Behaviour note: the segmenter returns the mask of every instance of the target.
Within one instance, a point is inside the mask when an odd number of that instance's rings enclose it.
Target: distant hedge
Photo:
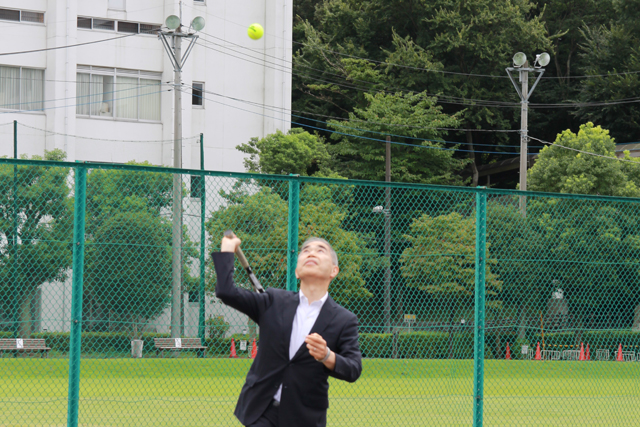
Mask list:
[[[445,332],[413,332],[396,334],[396,357],[404,359],[449,359],[449,334]],[[82,354],[91,357],[130,357],[131,347],[131,339],[127,333],[117,332],[83,332],[82,337]],[[582,333],[582,341],[586,347],[588,343],[593,358],[598,349],[608,349],[612,358],[620,345],[624,346],[622,350],[640,352],[640,332],[620,331],[593,331]],[[360,347],[364,358],[376,358],[389,359],[394,357],[394,334],[361,333],[359,337]],[[520,358],[520,349],[516,347],[516,332],[497,333],[486,333],[485,359],[505,358],[507,342],[510,346],[513,359]],[[69,353],[70,336],[68,332],[43,332],[31,334],[31,338],[43,338],[54,353],[65,356]],[[578,349],[580,345],[576,340],[576,332],[546,333],[544,339],[545,348],[554,350]],[[457,332],[453,334],[453,359],[472,359],[474,351],[474,338],[472,332]],[[206,357],[228,357],[231,349],[231,338],[208,338],[204,345],[208,347]],[[144,357],[155,357],[154,338],[168,338],[170,334],[145,333],[141,338],[144,342]],[[247,351],[240,351],[240,340],[245,338],[248,342],[250,337],[237,334],[232,336],[236,342],[236,351],[239,356],[247,356]],[[535,347],[537,342],[543,343],[542,335],[529,335],[528,344]],[[9,338],[13,336],[11,332],[0,332],[0,338]]]

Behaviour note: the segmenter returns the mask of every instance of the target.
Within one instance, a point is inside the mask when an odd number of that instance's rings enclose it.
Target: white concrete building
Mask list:
[[[169,15],[181,16],[186,28],[194,17],[202,16],[207,22],[183,69],[182,121],[183,125],[182,164],[184,168],[200,168],[199,134],[204,133],[205,169],[243,172],[243,154],[234,148],[254,137],[262,137],[279,129],[286,132],[290,127],[288,117],[291,101],[292,0],[0,0],[0,132],[0,156],[13,156],[13,120],[18,122],[18,151],[20,155],[43,155],[45,150],[63,149],[69,160],[112,162],[147,161],[156,165],[173,166],[174,113],[174,69],[156,33]],[[53,331],[68,331],[71,308],[70,280],[65,283],[49,283],[41,287],[38,329]],[[190,303],[185,295],[185,334],[194,335],[197,329],[197,303]],[[251,23],[261,23],[265,29],[265,36],[256,41],[248,38],[247,29]],[[218,304],[208,300],[207,316],[230,312]],[[154,323],[159,333],[168,331],[168,312]],[[189,199],[185,212],[199,212],[199,201]],[[235,333],[243,329],[246,318],[228,332]],[[199,230],[192,229],[194,241],[199,240]],[[193,93],[193,86],[203,91]],[[183,42],[183,53],[189,43]]]
[[[155,32],[169,15],[182,15],[182,21],[187,27],[195,16],[205,17],[206,25],[184,68],[183,74],[183,138],[204,134],[205,167],[212,170],[243,171],[243,155],[234,148],[252,137],[261,137],[278,129],[286,131],[290,125],[281,109],[289,109],[291,100],[291,54],[292,0],[90,0],[0,0],[0,120],[0,125],[14,120],[37,129],[19,126],[19,153],[31,155],[57,148],[67,151],[69,161],[81,160],[115,162],[146,161],[159,165],[173,165],[174,113],[173,68]],[[183,167],[200,168],[198,140],[192,138],[183,141]],[[0,155],[12,155],[11,126],[0,126]],[[256,42],[247,36],[247,27],[256,21],[265,27],[265,36]],[[193,105],[191,87],[194,83],[205,90],[203,105]]]

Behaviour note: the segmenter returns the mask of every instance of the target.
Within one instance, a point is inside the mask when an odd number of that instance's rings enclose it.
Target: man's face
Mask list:
[[[310,279],[322,279],[330,281],[337,276],[339,269],[333,262],[330,249],[325,243],[317,241],[313,241],[301,248],[298,258],[296,270],[296,277],[301,280]]]

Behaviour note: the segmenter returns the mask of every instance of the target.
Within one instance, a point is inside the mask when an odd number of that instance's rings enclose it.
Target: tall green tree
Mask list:
[[[269,187],[256,187],[254,182],[247,182],[240,188],[236,187],[228,206],[212,212],[206,227],[213,248],[218,247],[224,231],[231,228],[243,242],[243,250],[250,260],[253,270],[264,286],[286,288],[288,227],[288,203],[280,194]],[[342,225],[348,213],[345,208],[335,203],[336,196],[330,186],[305,184],[300,191],[300,212],[298,230],[300,244],[308,237],[315,236],[327,239],[338,253],[340,273],[332,282],[329,291],[334,299],[344,305],[355,307],[372,296],[366,286],[366,280],[375,268],[379,268],[381,262],[375,250],[371,249],[374,244],[370,235],[345,230]],[[238,283],[249,284],[245,277],[241,275],[237,279]]]
[[[638,197],[640,194],[638,185],[625,174],[625,167],[622,162],[612,159],[616,157],[616,146],[614,140],[606,129],[591,123],[587,123],[581,126],[577,134],[567,130],[558,135],[554,145],[547,146],[541,150],[535,165],[528,172],[528,190],[537,191],[614,196]],[[594,153],[595,155],[586,154],[579,151]]]
[[[639,58],[640,48],[639,23],[640,13],[638,0],[612,0],[597,3],[600,12],[609,19],[581,27],[582,40],[580,47],[580,59],[584,65],[582,72],[591,78],[581,79],[577,99],[585,104],[574,113],[581,122],[591,121],[610,130],[612,135],[620,142],[638,141],[640,110],[634,100],[640,88],[640,62]],[[587,103],[597,103],[591,106]]]
[[[124,170],[94,169],[87,176],[87,245],[84,302],[86,311],[89,315],[88,327],[129,330],[134,337],[168,307],[171,301],[172,279],[172,228],[171,214],[173,179],[171,174],[158,172],[143,172]],[[192,274],[193,259],[199,254],[183,226],[183,237],[182,288],[184,293],[195,290],[197,280]],[[133,165],[152,166],[148,163],[128,162]],[[187,192],[183,190],[183,198]]]
[[[322,137],[307,132],[300,128],[292,128],[285,134],[279,130],[262,138],[253,138],[247,143],[235,147],[240,151],[250,156],[243,161],[247,172],[271,174],[296,174],[304,176],[310,176],[320,172],[330,173],[328,166],[330,156],[324,143]]]
[[[436,96],[445,107],[443,111],[451,115],[460,111],[460,127],[471,130],[452,134],[451,139],[463,139],[469,148],[473,174],[472,185],[477,184],[478,174],[474,166],[477,161],[487,162],[492,159],[475,154],[475,143],[505,144],[509,140],[502,134],[474,133],[472,129],[511,128],[517,109],[498,108],[474,101],[479,99],[497,102],[516,101],[516,94],[504,73],[514,53],[521,50],[532,54],[549,48],[551,44],[540,15],[534,13],[535,4],[528,1],[501,1],[478,0],[459,2],[440,0],[429,2],[405,0],[360,2],[353,0],[330,0],[318,5],[314,16],[315,26],[308,24],[304,46],[295,57],[296,65],[304,75],[296,78],[296,108],[318,114],[344,116],[356,107],[363,108],[364,100],[363,91],[396,90],[400,85],[405,90],[419,92],[425,91]],[[374,73],[353,73],[353,56],[370,58],[377,62],[373,67],[384,72],[384,80]],[[497,78],[478,77],[478,74],[493,75]],[[311,79],[312,75],[325,81]],[[439,71],[449,72],[444,76]]]
[[[475,236],[475,219],[454,212],[449,214],[432,217],[426,214],[414,220],[411,225],[409,234],[405,236],[411,246],[404,250],[400,259],[402,275],[405,279],[406,286],[420,289],[434,296],[440,303],[440,310],[435,309],[433,313],[444,313],[449,327],[449,357],[453,357],[452,339],[454,319],[455,314],[467,314],[473,303],[475,292],[475,255],[476,251]],[[497,298],[502,286],[501,282],[491,269],[496,263],[487,243],[485,283],[486,281],[487,308],[497,308],[502,304]]]
[[[533,218],[534,230],[543,243],[549,260],[547,275],[549,281],[556,280],[565,292],[567,303],[576,323],[576,334],[579,335],[591,317],[599,315],[621,315],[623,324],[631,321],[634,306],[639,302],[637,296],[638,271],[634,266],[639,262],[638,239],[640,228],[637,218],[640,211],[636,204],[605,200],[545,199],[532,199],[528,211]],[[543,149],[536,163],[528,174],[529,188],[534,191],[631,197],[639,196],[638,170],[640,163],[625,153],[623,162],[615,158],[615,143],[608,131],[590,123],[581,126],[577,134],[567,130],[560,134],[554,144]]]
[[[374,180],[384,180],[386,150],[385,135],[391,134],[394,143],[391,148],[391,169],[392,181],[419,183],[448,184],[462,184],[458,174],[467,162],[454,158],[453,151],[457,146],[448,146],[443,142],[437,142],[445,133],[439,128],[454,127],[459,123],[458,118],[443,114],[435,99],[424,94],[387,94],[379,93],[375,95],[365,94],[367,105],[365,109],[355,108],[347,121],[330,120],[329,127],[337,132],[331,138],[339,142],[329,147],[335,158],[334,166],[342,175],[352,178]],[[405,137],[395,136],[399,133]]]
[[[69,168],[46,165],[19,166],[15,175],[13,165],[0,165],[0,236],[4,243],[0,247],[0,293],[7,318],[15,317],[18,321],[18,333],[21,338],[29,337],[35,326],[34,309],[38,289],[46,282],[65,281],[71,264],[71,245],[73,230],[73,202],[70,197],[70,188],[72,184],[69,177]],[[62,161],[67,157],[61,150],[45,151],[44,160]],[[17,221],[17,248],[12,245],[14,238],[14,220]],[[18,270],[14,275],[14,263],[17,257]],[[33,156],[31,160],[43,160],[41,156]]]

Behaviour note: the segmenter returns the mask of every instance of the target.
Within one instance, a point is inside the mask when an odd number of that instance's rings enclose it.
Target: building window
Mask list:
[[[204,97],[203,99],[204,93],[204,83],[200,82],[193,82],[192,87],[192,105],[194,106],[198,106],[202,107],[204,104]]]
[[[137,34],[137,33],[144,34],[154,34],[161,29],[161,25],[153,24],[147,24],[134,22],[109,20],[86,17],[79,17],[77,19],[77,28],[88,29],[107,30],[112,31],[116,30],[116,24],[117,26],[117,31],[122,33]]]
[[[82,17],[78,17],[77,20],[77,26],[78,28],[91,29],[92,27],[92,19],[90,18]]]
[[[93,24],[92,28],[95,29],[103,30],[107,30],[111,31],[115,30],[115,21],[111,20],[97,19],[93,19]]]
[[[26,11],[0,8],[0,20],[37,23],[44,23],[44,13],[40,12]]]
[[[0,66],[0,108],[15,110],[30,111],[37,111],[43,109],[44,95],[44,70],[34,69],[19,67],[12,67]]]
[[[161,88],[160,73],[96,67],[79,66],[76,82],[77,97],[76,104],[76,114],[81,116],[102,117],[147,121],[160,121],[160,94]]]
[[[133,34],[139,33],[139,23],[118,21],[118,32],[127,33],[135,33]]]
[[[204,4],[205,2],[205,0],[194,0],[194,4]]]

